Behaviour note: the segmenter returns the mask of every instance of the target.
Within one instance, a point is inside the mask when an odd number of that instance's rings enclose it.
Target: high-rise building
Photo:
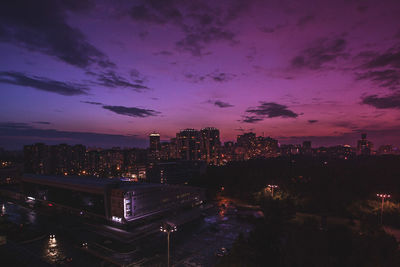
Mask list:
[[[228,163],[226,162],[234,161],[235,159],[235,147],[236,147],[234,142],[230,141],[224,143],[224,146],[221,147],[221,159],[223,163]]]
[[[179,158],[178,151],[177,140],[176,138],[172,138],[170,139],[169,152],[169,159],[177,159]]]
[[[246,160],[254,158],[265,158],[274,157],[278,156],[278,141],[270,137],[258,136],[257,138],[255,133],[249,132],[251,133],[245,133],[237,137],[237,146],[235,150],[235,153],[237,157],[237,160]]]
[[[48,146],[42,143],[37,143],[33,145],[28,145],[24,146],[24,172],[26,173],[41,174],[45,174],[49,172],[50,166],[48,148]]]
[[[170,155],[171,145],[169,142],[162,142],[161,145],[160,155],[160,159],[165,161],[171,159]]]
[[[198,130],[192,129],[186,129],[181,131],[176,135],[177,145],[178,157],[183,160],[193,161],[194,160],[200,160],[201,158],[201,148],[200,133]]]
[[[247,133],[245,133],[237,136],[237,147],[235,153],[239,155],[242,155],[242,160],[247,160],[253,158],[254,158],[254,151],[256,144],[256,134],[251,132]]]
[[[150,151],[160,151],[161,147],[160,138],[160,134],[156,133],[152,133],[149,135],[150,147]]]
[[[151,133],[149,136],[150,145],[149,152],[149,159],[153,161],[156,161],[160,159],[161,144],[160,141],[160,134],[156,133]]]
[[[367,140],[367,135],[366,133],[362,133],[361,136],[361,140],[358,140],[357,147],[357,153],[360,155],[371,155],[371,153],[373,149],[373,143]]]
[[[379,148],[378,152],[381,156],[382,155],[394,154],[393,147],[393,146],[389,144],[390,145],[381,145]]]
[[[302,148],[302,153],[305,155],[310,155],[312,154],[312,150],[311,141],[303,141]]]
[[[213,164],[216,165],[219,163],[220,159],[220,144],[221,146],[220,139],[220,134],[218,129],[212,127],[209,127],[201,129],[200,134],[201,132],[201,159],[205,161],[209,164]]]

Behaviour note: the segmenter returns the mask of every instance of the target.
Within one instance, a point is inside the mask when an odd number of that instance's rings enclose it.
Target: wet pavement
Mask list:
[[[18,248],[31,252],[44,262],[54,265],[85,266],[115,266],[119,265],[144,266],[167,266],[167,235],[149,227],[147,235],[143,235],[127,243],[121,242],[121,232],[118,238],[114,239],[109,235],[105,235],[86,223],[78,222],[72,218],[54,218],[8,201],[0,200],[0,208],[4,203],[4,208],[1,212],[7,215],[8,219],[17,225],[22,224],[37,234],[30,239],[16,244]],[[222,198],[215,202],[213,207],[203,212],[203,216],[187,224],[178,226],[178,231],[171,234],[170,244],[171,248],[171,262],[173,266],[214,266],[219,259],[215,254],[223,248],[230,249],[234,241],[240,233],[247,234],[251,228],[251,224],[238,218],[236,214],[237,210],[233,201]],[[82,243],[87,242],[87,246],[83,248]],[[158,223],[153,223],[155,227],[159,227]]]

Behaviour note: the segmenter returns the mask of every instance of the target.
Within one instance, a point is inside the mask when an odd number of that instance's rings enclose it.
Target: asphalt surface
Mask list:
[[[15,203],[0,199],[0,213],[5,215],[7,219],[18,225],[22,224],[25,231],[36,233],[30,239],[8,244],[6,248],[17,255],[23,253],[37,261],[36,266],[58,265],[77,266],[120,266],[124,265],[137,266],[166,266],[167,258],[167,236],[159,231],[160,222],[154,222],[139,229],[133,229],[127,232],[104,225],[94,225],[80,221],[73,217],[56,216],[19,205]],[[178,231],[171,234],[171,261],[173,266],[214,266],[219,259],[216,254],[223,248],[229,250],[239,233],[247,234],[252,226],[247,222],[237,218],[235,203],[221,197],[218,202],[214,203],[214,207],[203,212],[203,216],[191,222],[179,225],[179,220],[185,220],[185,215],[178,218],[169,218],[178,220]],[[123,238],[128,235],[132,237],[128,241]],[[55,235],[55,238],[50,238],[50,235]],[[85,242],[88,246],[82,246]]]

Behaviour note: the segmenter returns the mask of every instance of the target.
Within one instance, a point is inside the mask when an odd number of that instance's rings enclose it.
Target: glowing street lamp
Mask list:
[[[168,222],[167,222],[160,226],[160,231],[163,232],[167,233],[168,252],[167,261],[167,267],[171,266],[170,265],[170,233],[178,231],[177,230],[177,228],[175,224]]]
[[[383,221],[383,211],[385,198],[391,198],[391,195],[389,194],[376,194],[376,196],[382,199],[381,207],[381,211],[380,222],[382,225]]]
[[[272,196],[273,198],[274,194],[274,189],[278,188],[280,186],[273,184],[268,184],[267,187],[270,188]]]

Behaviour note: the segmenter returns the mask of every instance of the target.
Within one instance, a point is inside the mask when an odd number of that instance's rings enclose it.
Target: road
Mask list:
[[[1,212],[7,215],[8,219],[18,225],[23,224],[24,228],[37,234],[28,240],[15,244],[19,249],[31,252],[44,262],[54,265],[87,266],[119,266],[132,264],[138,266],[166,266],[167,236],[158,231],[159,223],[155,222],[140,230],[140,235],[136,235],[135,229],[128,232],[103,225],[92,225],[78,221],[74,218],[67,218],[56,217],[0,199],[0,208],[4,203],[4,208]],[[223,247],[230,249],[239,233],[248,233],[251,228],[251,224],[236,217],[236,207],[234,201],[221,198],[214,203],[214,207],[205,211],[202,217],[189,223],[178,226],[178,232],[171,234],[171,258],[174,266],[213,266],[220,259],[214,254],[217,250]],[[167,219],[176,221],[183,220],[184,216]],[[81,243],[88,242],[87,248],[82,248]],[[128,235],[132,237],[127,243],[124,237]],[[49,237],[54,234],[54,239]]]

